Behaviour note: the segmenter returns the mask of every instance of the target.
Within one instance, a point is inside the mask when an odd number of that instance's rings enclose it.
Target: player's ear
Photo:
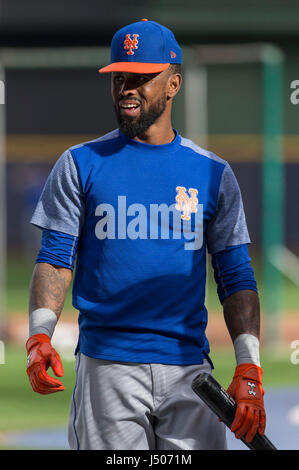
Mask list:
[[[171,73],[168,78],[167,87],[167,98],[169,99],[174,98],[180,89],[182,84],[182,75],[178,73]]]

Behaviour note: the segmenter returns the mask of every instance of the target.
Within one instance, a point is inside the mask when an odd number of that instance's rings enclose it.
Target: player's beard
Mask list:
[[[118,123],[120,130],[128,137],[132,139],[137,136],[142,137],[149,128],[150,126],[154,124],[157,120],[163,113],[165,111],[167,100],[166,96],[162,96],[159,100],[151,105],[147,111],[144,110],[142,103],[140,103],[140,114],[138,118],[127,116],[122,115],[118,106],[114,105],[115,110]]]

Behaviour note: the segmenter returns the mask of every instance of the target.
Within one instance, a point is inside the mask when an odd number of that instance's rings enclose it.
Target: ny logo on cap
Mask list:
[[[137,44],[138,44],[138,40],[137,39],[139,36],[139,34],[133,34],[133,39],[131,39],[131,35],[127,33],[126,38],[124,41],[124,49],[128,49],[127,54],[128,55],[132,55],[134,54],[133,49],[138,49]]]

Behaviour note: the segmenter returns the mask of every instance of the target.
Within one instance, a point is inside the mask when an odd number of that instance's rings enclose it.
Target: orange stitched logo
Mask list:
[[[170,56],[171,54],[171,59],[175,58],[176,57],[176,53],[172,51],[171,50]]]
[[[127,54],[128,55],[132,55],[134,54],[133,49],[138,49],[137,45],[138,43],[138,39],[136,39],[140,36],[137,34],[133,34],[133,39],[131,39],[131,35],[129,34],[127,34],[124,43],[124,49],[128,49]]]
[[[195,213],[197,212],[197,208],[198,200],[197,198],[198,190],[191,188],[190,187],[188,191],[190,195],[190,198],[186,192],[187,191],[185,187],[181,187],[179,186],[175,188],[178,193],[176,197],[177,204],[175,206],[176,209],[183,212],[181,216],[181,219],[186,220],[190,220],[190,214],[191,212]]]

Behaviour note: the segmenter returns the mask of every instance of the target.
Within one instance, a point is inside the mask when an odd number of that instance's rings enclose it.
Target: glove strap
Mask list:
[[[234,378],[238,377],[242,377],[250,379],[262,384],[262,378],[263,372],[261,368],[261,367],[251,363],[245,363],[237,366],[235,372]]]
[[[49,337],[45,334],[37,334],[32,336],[27,340],[26,345],[27,353],[29,354],[32,348],[38,344],[41,343],[46,343],[51,344],[51,341]]]

